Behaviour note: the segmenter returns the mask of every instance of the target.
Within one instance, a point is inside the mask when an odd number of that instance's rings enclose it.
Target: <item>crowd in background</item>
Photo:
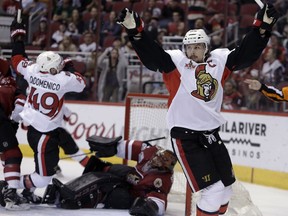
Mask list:
[[[29,24],[27,20],[33,14],[41,15],[38,30],[33,32],[32,41],[27,41],[27,46],[31,49],[74,52],[78,54],[71,54],[80,71],[85,76],[88,85],[82,94],[68,94],[66,99],[81,100],[90,100],[108,102],[123,102],[127,93],[127,83],[129,79],[127,69],[131,62],[128,56],[134,52],[125,32],[116,22],[117,15],[125,6],[140,14],[145,24],[145,28],[149,35],[161,44],[164,36],[184,36],[187,30],[194,28],[201,28],[211,35],[211,49],[225,46],[224,33],[228,26],[238,22],[238,33],[240,38],[251,28],[254,16],[259,9],[254,0],[160,0],[128,0],[124,1],[100,0],[61,0],[57,1],[37,0],[22,0],[23,14],[23,21]],[[223,109],[234,110],[245,109],[263,111],[285,111],[287,104],[277,104],[263,98],[259,92],[249,90],[242,81],[246,78],[254,78],[278,88],[288,84],[288,2],[284,0],[271,0],[273,4],[283,16],[278,20],[268,45],[261,57],[252,67],[233,73],[230,79],[224,86],[224,94]],[[14,15],[19,7],[18,1],[12,0],[2,0],[2,13]],[[91,53],[88,59],[80,53]],[[27,25],[27,31],[32,30]]]

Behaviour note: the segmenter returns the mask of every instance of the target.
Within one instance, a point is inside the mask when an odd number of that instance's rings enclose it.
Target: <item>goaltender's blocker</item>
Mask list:
[[[159,146],[150,144],[153,140],[148,141],[128,140],[122,140],[121,136],[114,138],[108,138],[96,136],[92,136],[87,139],[91,151],[96,152],[95,156],[91,156],[89,161],[83,172],[83,175],[65,184],[64,184],[54,177],[53,184],[48,186],[44,195],[43,203],[53,204],[61,208],[69,209],[90,208],[100,208],[100,203],[104,205],[104,208],[123,209],[129,209],[130,215],[138,215],[149,216],[164,215],[167,205],[167,197],[173,182],[173,170],[177,161],[176,157],[172,151],[164,149]],[[137,161],[136,167],[120,164],[114,164],[103,161],[98,157],[110,157],[115,155],[124,159]]]

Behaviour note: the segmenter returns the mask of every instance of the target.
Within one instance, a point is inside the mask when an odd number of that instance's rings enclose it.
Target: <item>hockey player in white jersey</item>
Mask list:
[[[21,176],[20,181],[20,188],[27,189],[32,193],[23,195],[31,202],[37,202],[32,192],[37,188],[46,187],[51,180],[59,160],[59,133],[58,129],[62,127],[64,96],[66,92],[82,92],[86,84],[82,76],[76,72],[72,73],[68,71],[63,71],[65,63],[60,55],[54,52],[50,51],[43,52],[37,57],[36,62],[29,61],[26,57],[24,42],[24,38],[26,34],[25,28],[22,23],[18,23],[15,18],[11,25],[12,53],[12,65],[15,71],[23,76],[28,83],[29,87],[29,93],[22,112],[20,114],[24,125],[28,127],[27,137],[28,142],[34,153],[35,168],[35,172],[28,175]],[[13,207],[13,200],[9,199],[5,199],[5,191],[3,192],[5,202],[11,202]]]
[[[201,191],[201,197],[197,203],[197,216],[216,216],[225,214],[232,192],[232,185],[235,180],[234,174],[229,154],[218,133],[218,129],[225,121],[220,112],[223,96],[223,86],[225,81],[233,71],[245,68],[253,64],[259,57],[266,46],[270,36],[272,28],[278,17],[278,13],[272,5],[265,5],[256,15],[253,29],[242,39],[240,44],[232,50],[224,49],[209,50],[210,39],[203,29],[189,30],[184,37],[182,50],[172,50],[164,51],[162,47],[154,41],[150,39],[144,30],[144,24],[138,14],[125,8],[118,17],[118,23],[125,27],[133,47],[141,61],[148,69],[162,73],[163,79],[169,92],[167,121],[172,139],[172,146],[184,171],[188,182],[193,192]]]

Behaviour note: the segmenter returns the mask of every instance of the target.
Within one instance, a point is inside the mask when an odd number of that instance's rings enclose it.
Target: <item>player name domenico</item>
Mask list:
[[[39,86],[46,89],[53,90],[59,90],[61,86],[60,85],[59,83],[51,82],[51,81],[49,82],[45,80],[39,79],[41,78],[31,76],[29,81],[31,84]]]

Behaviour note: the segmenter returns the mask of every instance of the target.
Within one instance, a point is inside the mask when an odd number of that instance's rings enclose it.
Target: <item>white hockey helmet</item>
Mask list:
[[[208,50],[210,43],[210,39],[208,35],[207,35],[203,29],[192,29],[194,30],[189,30],[185,35],[183,39],[183,44],[184,45],[202,43],[204,43],[206,47],[205,54],[209,51]],[[183,46],[183,51],[185,50]]]
[[[39,67],[39,70],[43,72],[48,72],[53,75],[57,74],[58,73],[63,69],[64,65],[64,63],[62,57],[58,54],[52,51],[45,51],[38,55],[36,62]]]

